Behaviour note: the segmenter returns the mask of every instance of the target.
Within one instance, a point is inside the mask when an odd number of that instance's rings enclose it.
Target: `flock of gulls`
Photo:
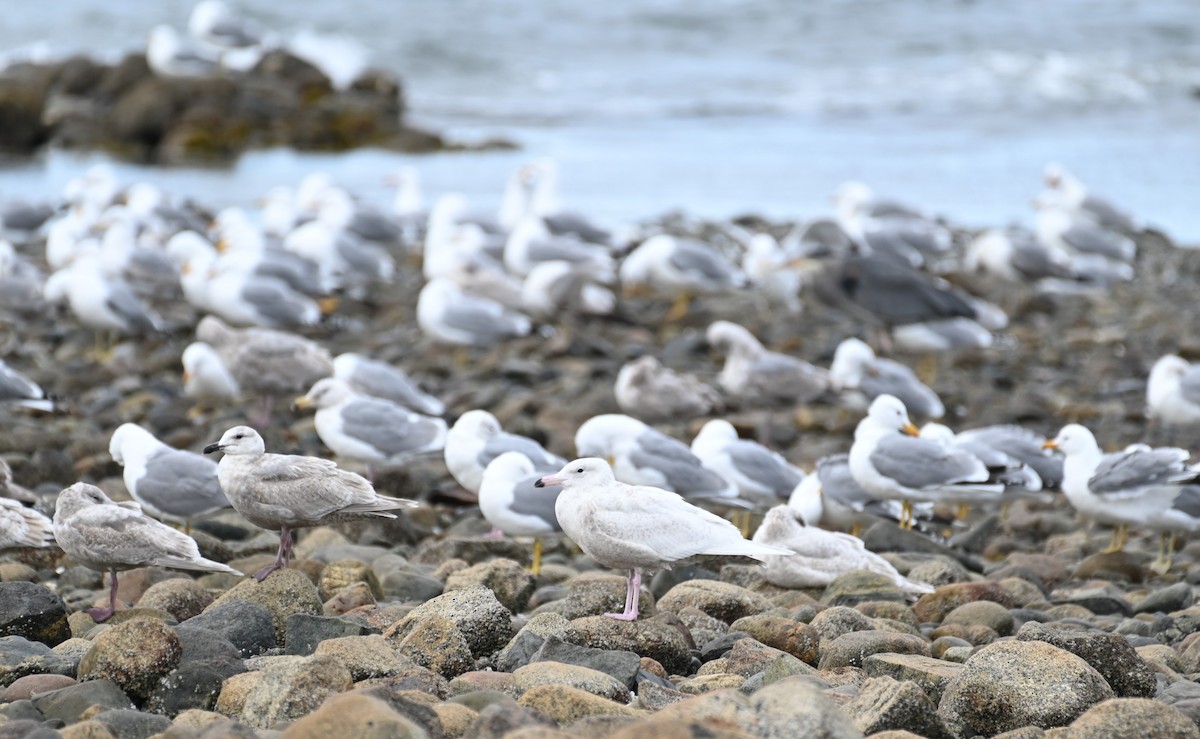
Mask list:
[[[540,160],[514,172],[497,213],[474,212],[460,195],[444,194],[426,209],[416,170],[401,171],[391,209],[366,205],[319,173],[266,193],[259,209],[230,208],[214,214],[144,183],[122,186],[109,168],[99,165],[68,185],[60,202],[48,206],[8,203],[0,208],[0,312],[19,332],[57,304],[96,336],[96,362],[111,358],[113,341],[165,332],[194,338],[181,354],[181,386],[199,409],[255,407],[246,420],[197,452],[172,448],[134,422],[113,429],[109,452],[122,469],[131,502],[115,502],[93,485],[77,482],[52,501],[13,484],[6,464],[1,467],[0,548],[60,546],[74,561],[113,574],[109,602],[91,612],[99,622],[114,612],[117,570],[147,565],[233,572],[202,557],[186,529],[197,519],[230,506],[256,526],[280,532],[277,560],[253,576],[261,580],[289,562],[297,529],[364,517],[393,518],[415,503],[375,491],[376,470],[440,455],[450,476],[477,501],[494,534],[535,538],[532,570],[539,571],[542,537],[564,535],[600,564],[628,572],[627,600],[617,619],[636,619],[642,574],[703,554],[762,559],[769,581],[791,587],[825,584],[846,571],[864,568],[885,574],[911,593],[930,587],[907,580],[848,531],[890,517],[909,529],[936,507],[999,507],[1019,498],[1051,499],[1059,492],[1084,516],[1115,527],[1112,551],[1124,546],[1127,527],[1151,528],[1164,536],[1155,569],[1167,571],[1175,535],[1200,528],[1200,473],[1185,450],[1137,445],[1105,455],[1088,429],[1072,423],[1051,440],[1016,425],[955,430],[939,423],[947,408],[913,368],[886,356],[898,347],[927,353],[988,345],[1008,320],[1003,311],[945,279],[958,271],[979,271],[1053,291],[1092,291],[1132,277],[1139,223],[1056,164],[1046,167],[1035,230],[989,230],[963,245],[944,224],[907,205],[879,198],[862,183],[847,183],[835,192],[836,217],[802,222],[781,239],[732,225],[734,240],[719,245],[662,232],[616,234],[561,206],[554,163]],[[639,292],[671,301],[661,323],[684,320],[694,298],[737,291],[750,292],[772,316],[794,320],[806,290],[860,321],[862,336],[845,338],[827,368],[764,345],[749,329],[729,320],[715,320],[704,331],[708,346],[725,358],[715,386],[667,368],[648,352],[616,373],[613,394],[622,413],[596,415],[577,427],[572,462],[530,438],[506,432],[489,409],[468,409],[448,424],[446,402],[423,391],[402,369],[359,352],[333,355],[308,331],[333,319],[346,301],[368,305],[402,275],[418,272],[423,283],[415,308],[416,322],[429,341],[469,352],[573,322],[621,320],[624,299]],[[861,415],[850,447],[804,471],[768,445],[742,436],[721,414],[729,407],[785,413],[826,397]],[[1200,369],[1172,355],[1156,364],[1146,393],[1151,415],[1167,425],[1200,422]],[[337,460],[268,452],[262,435],[280,399],[315,411],[315,431]],[[60,403],[15,367],[0,361],[0,403],[27,413],[60,412]],[[651,424],[707,419],[689,445]],[[766,512],[752,539],[733,522],[739,511]]]

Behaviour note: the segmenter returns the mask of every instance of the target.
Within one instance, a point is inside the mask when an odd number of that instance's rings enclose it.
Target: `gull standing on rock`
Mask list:
[[[919,380],[910,368],[894,360],[877,357],[874,351],[864,342],[856,338],[847,338],[836,348],[830,371],[831,384],[834,390],[843,393],[851,392],[851,400],[856,400],[854,393],[864,396],[867,403],[884,394],[898,397],[908,410],[921,417],[940,418],[945,415],[945,407],[935,392]]]
[[[193,452],[173,448],[162,442],[146,429],[134,423],[125,423],[117,428],[110,439],[109,452],[115,462],[123,467],[123,478],[130,496],[150,515],[165,521],[184,524],[190,535],[191,520],[231,506],[217,479],[217,463]]]
[[[716,515],[690,504],[678,495],[656,487],[628,485],[617,481],[610,466],[601,458],[584,458],[570,462],[556,474],[543,477],[534,484],[541,486],[557,485],[563,487],[555,505],[555,513],[564,532],[588,555],[606,567],[629,570],[624,612],[604,614],[617,620],[632,621],[637,619],[642,573],[648,570],[668,569],[677,562],[699,555],[747,556],[761,561],[771,555],[788,555],[790,550],[747,541],[734,525]]]
[[[253,428],[238,426],[226,431],[220,441],[206,446],[203,453],[224,452],[218,467],[218,478],[234,509],[257,527],[280,530],[280,546],[275,562],[255,573],[254,578],[260,582],[277,569],[287,566],[291,556],[293,541],[291,533],[294,529],[368,517],[397,518],[391,511],[416,506],[414,501],[378,495],[366,478],[339,468],[333,461],[307,456],[266,453],[263,439]]]
[[[196,542],[190,537],[143,514],[140,509],[117,504],[95,486],[80,482],[65,489],[58,497],[54,519],[54,537],[59,546],[77,563],[94,570],[110,573],[111,581],[108,606],[87,611],[96,622],[102,622],[110,618],[116,608],[118,586],[117,571],[152,565],[188,570],[242,574],[226,565],[206,559],[200,555]]]
[[[750,405],[774,407],[781,404],[792,405],[809,403],[829,390],[829,372],[787,354],[767,350],[751,332],[738,324],[722,320],[711,324],[705,333],[709,344],[727,353],[724,365],[718,379],[722,389],[732,397]]]
[[[459,484],[471,493],[480,494],[482,477],[487,466],[499,456],[507,452],[518,452],[529,459],[535,471],[548,472],[561,468],[566,460],[549,452],[539,442],[524,436],[504,432],[495,416],[487,411],[475,409],[465,413],[453,424],[447,435],[444,448],[444,458],[447,469]]]
[[[614,391],[618,406],[626,413],[651,422],[696,418],[711,413],[720,403],[720,396],[715,390],[692,375],[678,373],[665,367],[653,356],[645,355],[622,366],[617,375]]]
[[[664,319],[671,321],[681,320],[687,314],[692,294],[713,294],[743,287],[747,284],[746,276],[713,247],[703,242],[679,238],[666,234],[659,234],[646,240],[625,257],[619,268],[619,277],[623,289],[645,286],[657,292],[675,298],[674,303]]]
[[[562,531],[555,513],[555,505],[562,488],[555,486],[537,486],[537,482],[547,470],[538,470],[529,457],[519,452],[511,451],[499,455],[488,464],[483,473],[478,495],[478,503],[483,517],[498,531],[510,536],[535,536],[534,547],[530,571],[535,575],[541,574],[542,536]]]

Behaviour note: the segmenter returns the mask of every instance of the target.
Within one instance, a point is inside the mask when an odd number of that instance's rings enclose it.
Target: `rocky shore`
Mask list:
[[[435,458],[381,473],[378,490],[423,501],[399,520],[303,531],[292,567],[257,583],[218,573],[194,578],[160,569],[123,574],[118,596],[133,607],[98,626],[81,610],[104,599],[105,582],[52,549],[12,551],[0,557],[0,737],[214,737],[218,736],[581,737],[1040,737],[1200,736],[1199,543],[1186,544],[1165,577],[1147,570],[1156,538],[1139,534],[1124,554],[1098,554],[1109,533],[1079,521],[1068,504],[1017,503],[1005,514],[978,512],[946,542],[879,523],[863,539],[907,576],[937,588],[913,603],[885,578],[854,571],[825,588],[787,590],[768,584],[755,564],[714,560],[655,576],[642,595],[644,619],[626,624],[598,615],[621,607],[625,582],[561,542],[549,546],[541,576],[527,573],[528,543],[482,538],[488,528]],[[712,379],[720,362],[703,341],[710,320],[735,317],[773,346],[826,365],[836,344],[862,327],[806,295],[806,313],[784,321],[761,310],[751,294],[699,301],[683,322],[664,325],[665,301],[628,300],[613,319],[550,326],[539,334],[473,354],[467,367],[420,335],[412,316],[421,276],[407,272],[371,304],[348,305],[310,333],[335,352],[353,349],[398,363],[446,403],[451,418],[471,408],[489,408],[512,431],[531,435],[569,456],[573,431],[589,416],[617,410],[611,388],[618,367],[635,354],[653,351],[666,365]],[[1091,296],[1048,296],[1022,285],[977,281],[969,288],[1008,309],[1014,325],[996,346],[929,359],[921,370],[945,400],[955,427],[1016,421],[1050,434],[1069,421],[1086,420],[1107,448],[1148,439],[1191,446],[1189,438],[1147,428],[1142,412],[1146,372],[1161,353],[1197,354],[1196,254],[1151,233],[1140,238],[1136,280]],[[108,436],[119,423],[135,420],[174,446],[197,449],[243,419],[250,407],[196,414],[181,393],[179,356],[190,330],[124,342],[104,364],[93,359],[91,334],[52,315],[33,315],[19,331],[0,331],[0,353],[69,404],[71,413],[51,416],[4,411],[0,450],[20,484],[51,493],[81,478],[125,499],[119,468],[107,454]],[[857,415],[831,401],[771,417],[771,444],[799,465],[848,447]],[[272,560],[279,539],[227,512],[192,529],[204,555],[251,572]],[[270,450],[325,455],[309,418],[281,410],[264,434]],[[658,225],[720,245],[728,240],[725,225],[668,218]],[[765,416],[729,407],[724,415],[748,430]],[[195,324],[178,304],[162,311],[181,327]],[[688,439],[703,420],[661,428]]]

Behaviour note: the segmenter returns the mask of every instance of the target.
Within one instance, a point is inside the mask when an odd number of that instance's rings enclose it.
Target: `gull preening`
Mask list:
[[[745,556],[761,560],[770,555],[787,555],[789,550],[745,540],[734,525],[716,515],[690,504],[677,494],[655,487],[625,484],[616,480],[611,467],[602,458],[582,458],[568,463],[556,474],[542,477],[536,484],[540,486],[557,485],[563,487],[555,505],[556,516],[565,534],[590,556],[604,566],[629,571],[624,612],[604,614],[619,620],[631,621],[637,619],[642,573],[648,570],[668,569],[677,562],[699,555]]]
[[[1149,417],[1169,426],[1194,426],[1200,423],[1200,366],[1190,363],[1176,355],[1165,355],[1157,360],[1152,369],[1147,382],[1147,409]]]
[[[98,487],[80,482],[65,489],[58,497],[53,523],[55,540],[71,559],[87,568],[111,574],[109,606],[91,609],[87,611],[97,623],[110,618],[117,606],[118,571],[151,565],[197,571],[242,574],[227,565],[209,560],[200,555],[196,542],[190,537],[143,514],[137,506],[122,505],[110,500]]]
[[[46,547],[54,544],[53,522],[44,515],[18,501],[5,497],[0,497],[0,551],[12,548],[25,547]]]
[[[414,501],[379,495],[364,477],[339,468],[333,461],[307,456],[266,453],[264,441],[257,431],[247,426],[237,426],[226,431],[218,442],[205,446],[204,453],[224,452],[218,467],[218,478],[234,509],[256,526],[280,530],[280,544],[276,561],[253,575],[260,582],[277,569],[287,566],[291,556],[294,529],[365,517],[395,518],[394,510],[416,506]]]

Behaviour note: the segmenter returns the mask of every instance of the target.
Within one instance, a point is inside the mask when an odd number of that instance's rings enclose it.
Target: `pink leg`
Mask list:
[[[290,559],[292,546],[292,538],[289,530],[286,526],[281,528],[280,539],[280,544],[276,560],[273,564],[267,566],[256,572],[253,576],[257,581],[261,583],[273,572],[281,568],[286,567]]]
[[[638,613],[638,603],[640,595],[641,578],[641,574],[640,570],[634,569],[630,571],[627,583],[627,592],[624,612],[619,614],[615,613],[605,613],[606,616],[619,620],[628,621],[632,621],[636,620]]]
[[[93,608],[86,611],[93,619],[97,623],[102,623],[110,618],[116,610],[118,582],[116,569],[111,571],[110,601],[108,607],[100,608]]]
[[[502,539],[504,536],[504,532],[498,528],[494,527],[490,531],[482,537],[488,539]]]

